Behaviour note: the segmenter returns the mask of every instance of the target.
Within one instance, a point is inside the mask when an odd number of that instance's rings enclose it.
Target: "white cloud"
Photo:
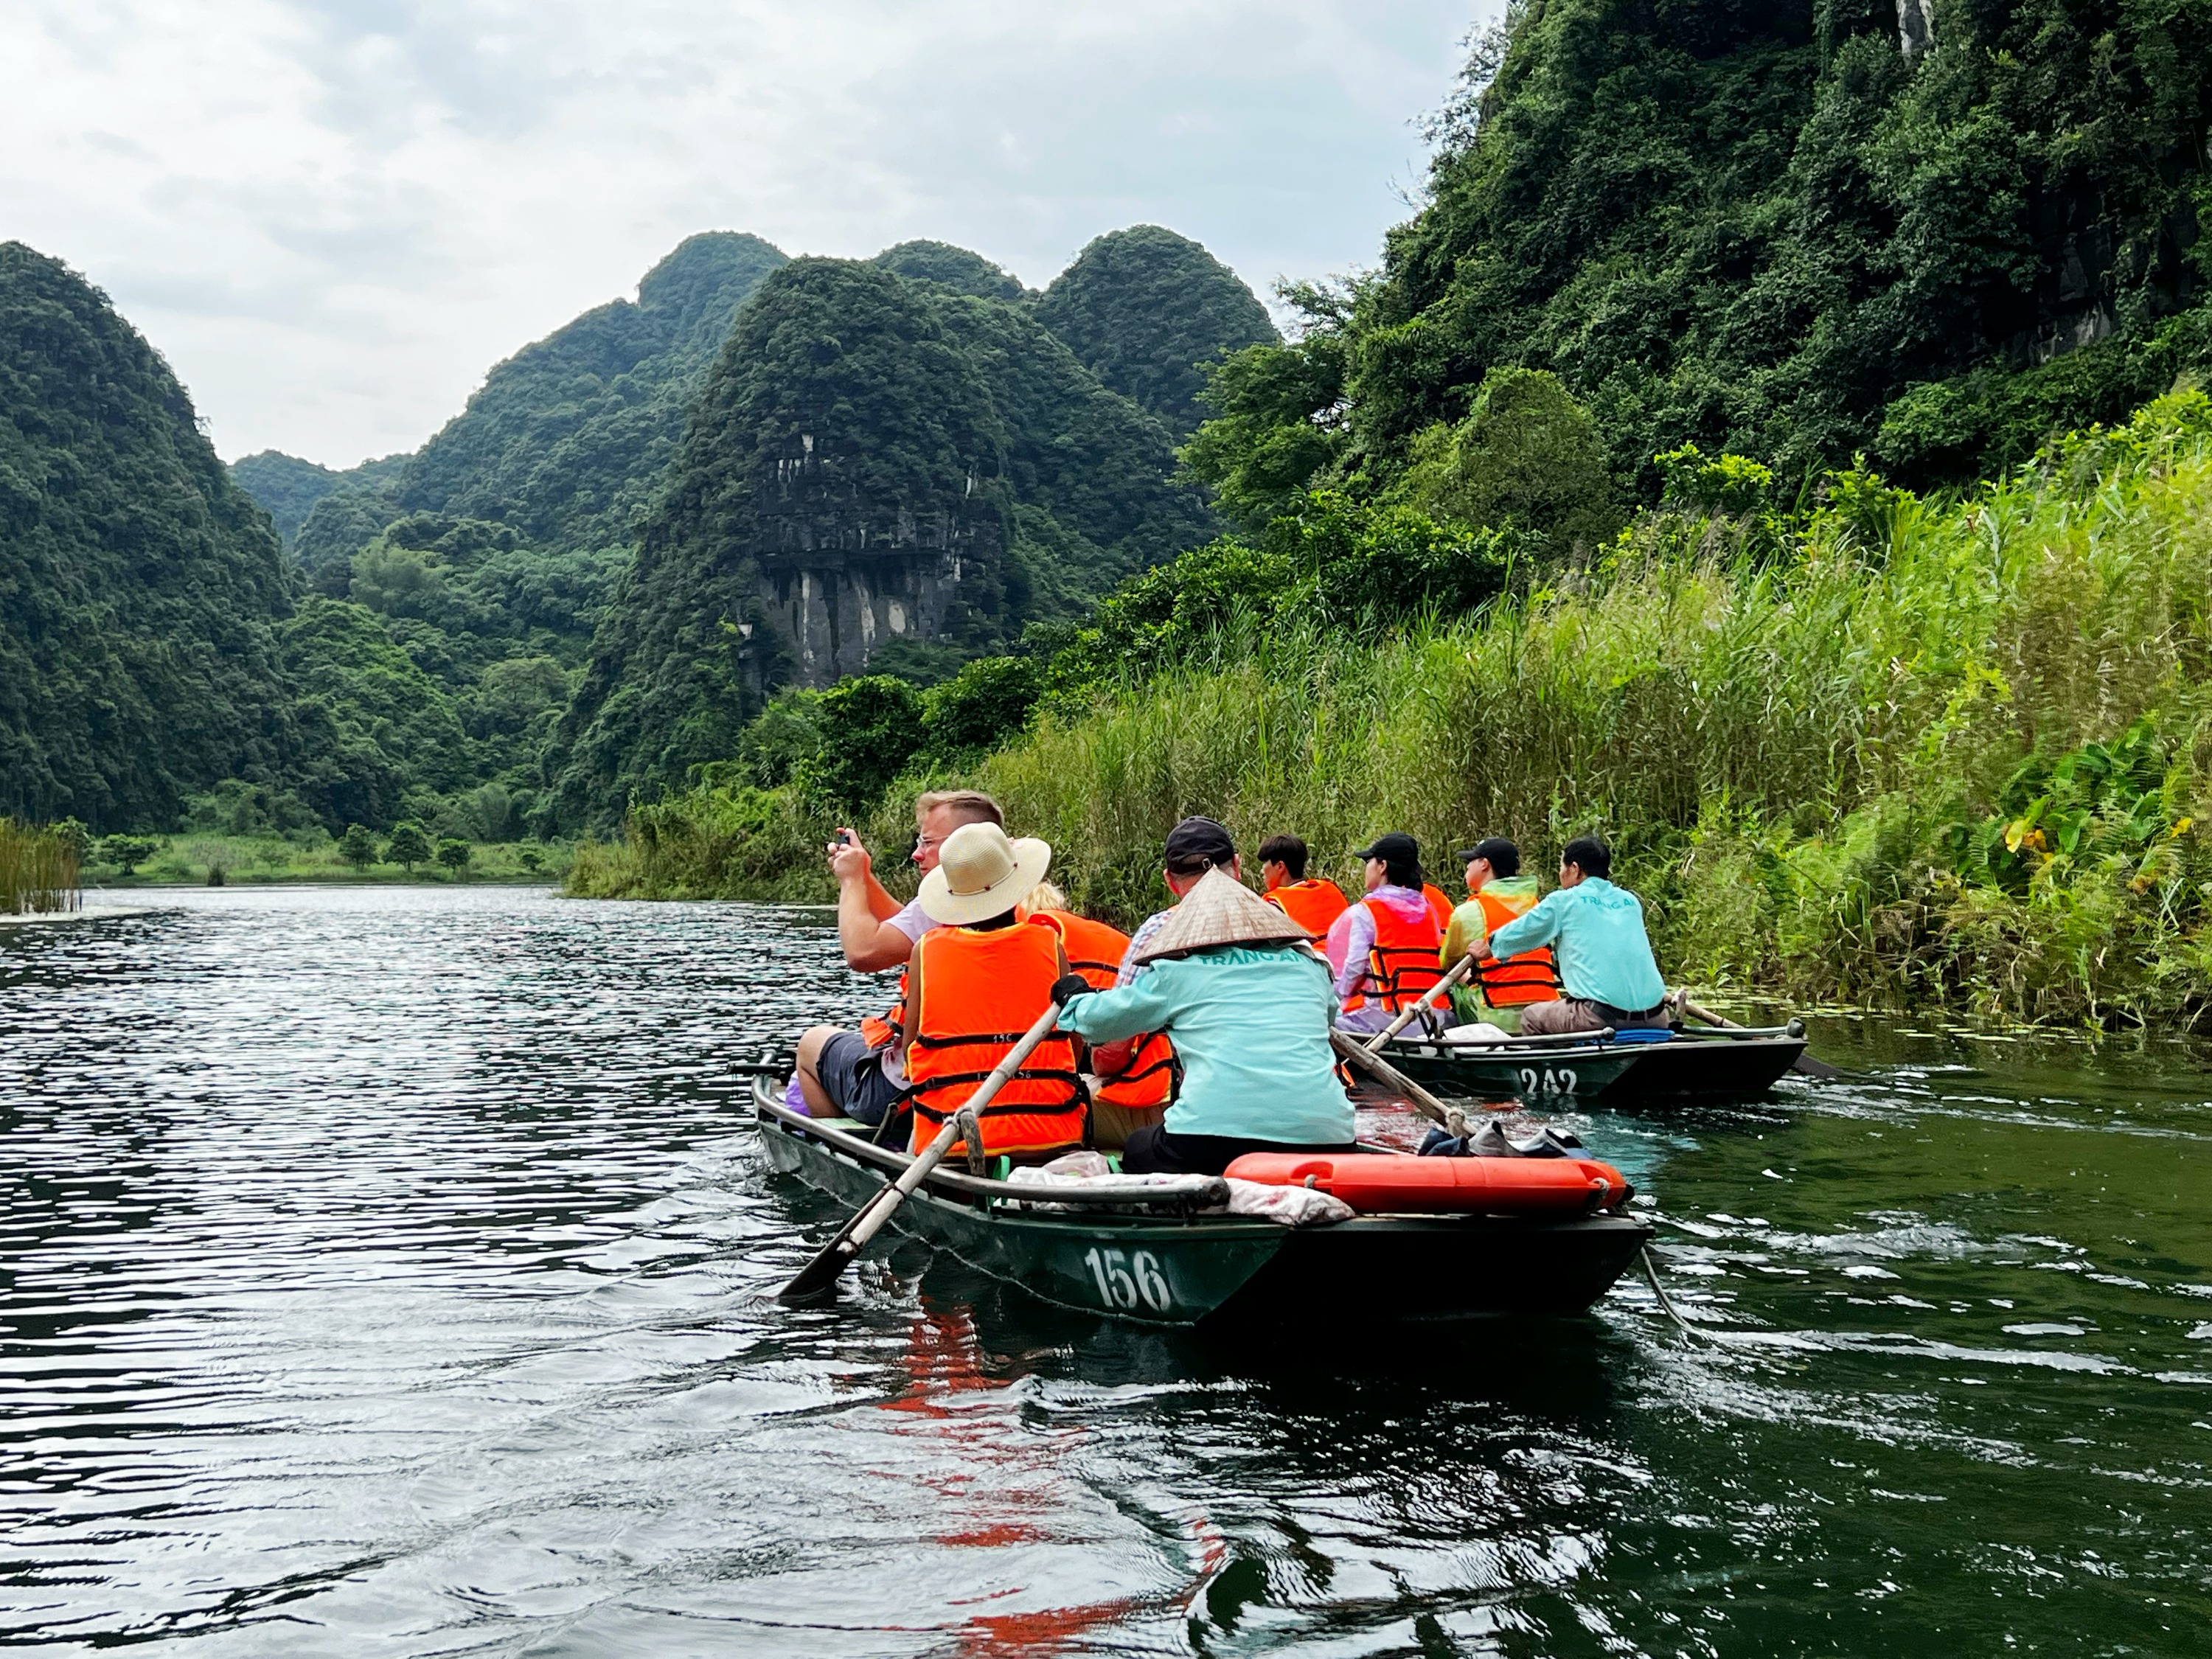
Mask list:
[[[0,232],[64,259],[97,281],[179,368],[228,456],[274,446],[337,465],[418,443],[459,408],[491,362],[634,283],[682,236],[702,228],[750,229],[789,251],[861,256],[916,235],[968,245],[1042,285],[1093,234],[1136,221],[1160,222],[1204,241],[1255,286],[1370,263],[1422,161],[1410,119],[1444,95],[1462,37],[1498,0],[233,0],[189,5],[111,0],[17,0],[0,20]]]

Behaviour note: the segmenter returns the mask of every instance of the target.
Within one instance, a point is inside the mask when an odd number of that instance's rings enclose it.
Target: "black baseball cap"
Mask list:
[[[1520,852],[1516,843],[1505,837],[1485,837],[1473,848],[1458,852],[1455,858],[1463,865],[1480,858],[1488,861],[1496,873],[1502,878],[1510,878],[1517,874],[1522,862]]]
[[[1401,832],[1392,832],[1378,836],[1371,845],[1357,852],[1354,856],[1363,860],[1377,859],[1388,863],[1419,864],[1419,846],[1414,837]]]
[[[1230,832],[1220,823],[1205,817],[1189,817],[1178,823],[1166,836],[1163,860],[1169,868],[1226,865],[1236,854],[1235,844]]]

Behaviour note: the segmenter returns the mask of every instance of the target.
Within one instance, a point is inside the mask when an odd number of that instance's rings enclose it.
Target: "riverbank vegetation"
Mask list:
[[[1187,558],[1193,580],[1118,684],[1097,684],[1073,710],[1043,701],[1027,734],[969,767],[926,763],[890,790],[868,825],[876,845],[896,847],[914,788],[957,776],[997,793],[1018,829],[1053,841],[1059,874],[1079,904],[1125,922],[1156,905],[1158,835],[1185,811],[1220,815],[1248,848],[1278,829],[1304,834],[1331,876],[1352,881],[1351,851],[1381,828],[1407,828],[1434,853],[1484,833],[1510,833],[1547,861],[1571,834],[1597,830],[1615,842],[1622,878],[1644,896],[1669,973],[1698,982],[1878,1005],[1943,1000],[1996,1017],[2087,1021],[2194,1021],[2212,995],[2212,855],[2197,828],[2212,807],[2212,403],[2192,391],[2051,446],[2034,465],[1960,497],[1921,497],[1859,469],[1830,475],[1800,507],[1782,504],[1763,468],[1675,455],[1674,495],[1584,563],[1504,591],[1454,621],[1437,610],[1380,640],[1328,605],[1319,580],[1286,599],[1255,556],[1256,600],[1224,587],[1224,549]],[[689,793],[632,813],[625,846],[580,857],[570,890],[823,897],[819,848],[829,804],[793,787],[706,780]]]
[[[30,825],[11,818],[0,817],[0,915],[45,914],[76,909],[81,905],[80,840],[64,830]]]
[[[189,833],[162,836],[108,836],[92,842],[83,866],[87,880],[103,887],[253,884],[277,883],[545,883],[567,878],[574,852],[569,843],[519,841],[487,844],[431,836],[419,827],[404,823],[386,836],[366,831],[334,838],[317,827],[302,830],[240,835]]]

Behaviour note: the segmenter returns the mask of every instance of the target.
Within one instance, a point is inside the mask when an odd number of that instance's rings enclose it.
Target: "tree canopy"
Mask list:
[[[278,541],[262,510],[234,482],[199,428],[188,396],[159,355],[81,276],[19,242],[0,243],[0,812],[40,820],[73,816],[101,830],[168,823],[186,794],[228,776],[270,778],[286,766],[296,743],[279,670],[275,628],[291,609]]]
[[[1199,244],[1159,226],[1140,225],[1097,237],[1054,280],[1037,301],[1036,316],[1107,386],[1158,416],[1179,438],[1188,434],[1204,416],[1197,399],[1206,381],[1203,368],[1225,354],[1277,339],[1277,334],[1265,308],[1240,278]]]
[[[1194,471],[1248,501],[1330,478],[1382,489],[1411,461],[1420,434],[1463,422],[1487,375],[1502,367],[1547,370],[1591,411],[1617,482],[1648,501],[1662,487],[1654,456],[1686,443],[1757,457],[1793,478],[1866,453],[1910,482],[1952,483],[2025,459],[2050,432],[2121,416],[2207,352],[2202,210],[2212,11],[2122,0],[1996,0],[1915,10],[1933,26],[1932,44],[1903,39],[1891,0],[1814,0],[1751,7],[1733,0],[1552,0],[1510,9],[1505,25],[1477,44],[1460,94],[1437,118],[1427,203],[1388,238],[1381,270],[1339,287],[1293,292],[1308,326],[1295,344],[1252,349],[1215,383],[1216,420],[1188,453]]]

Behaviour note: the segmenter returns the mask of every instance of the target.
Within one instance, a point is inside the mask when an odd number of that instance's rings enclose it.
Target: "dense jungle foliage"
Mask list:
[[[921,650],[887,649],[916,680],[936,679],[969,657],[1009,647],[1032,620],[1073,622],[1119,581],[1206,538],[1215,526],[1194,489],[1176,482],[1170,434],[1155,417],[1102,385],[1025,307],[892,275],[890,264],[807,258],[783,266],[745,308],[701,400],[676,468],[547,763],[558,823],[610,822],[630,797],[682,786],[691,768],[731,757],[768,688],[793,672],[793,642],[779,637],[759,598],[766,567],[803,553],[831,560],[962,549],[962,574],[951,625]]]
[[[1097,237],[1039,297],[1036,315],[1107,386],[1160,416],[1179,438],[1188,434],[1205,414],[1198,400],[1206,381],[1205,368],[1224,353],[1278,342],[1278,334],[1265,309],[1246,285],[1200,245],[1158,226],[1141,225]]]
[[[1286,290],[1308,325],[1300,341],[1247,350],[1210,391],[1215,416],[1188,455],[1230,515],[1256,528],[1312,483],[1385,492],[1470,415],[1486,376],[1499,367],[1549,370],[1592,412],[1617,487],[1648,504],[1662,488],[1653,457],[1686,443],[1756,457],[1795,482],[1866,453],[1908,485],[1963,483],[2022,463],[2053,433],[2124,416],[2208,350],[2205,130],[2212,9],[2199,0],[1965,0],[1911,10],[1932,21],[1933,46],[1908,54],[1893,0],[1742,4],[1735,0],[1545,0],[1516,7],[1474,52],[1459,96],[1435,118],[1427,202],[1388,239],[1381,269],[1343,283]]]
[[[1293,612],[1206,586],[1207,554],[1189,556],[1186,626],[1167,612],[1157,660],[1091,683],[1072,710],[1043,700],[981,763],[956,763],[923,745],[859,820],[884,866],[903,854],[914,791],[957,780],[994,790],[1018,831],[1046,836],[1075,902],[1124,924],[1165,900],[1156,874],[1164,828],[1191,811],[1219,814],[1247,848],[1282,829],[1306,836],[1322,873],[1356,884],[1355,848],[1382,828],[1406,828],[1434,850],[1496,832],[1515,836],[1540,870],[1574,834],[1598,830],[1615,844],[1617,878],[1643,895],[1665,970],[1689,982],[1881,1004],[1947,1000],[1999,1018],[2197,1023],[2212,1001],[2212,400],[2193,390],[2154,402],[2130,422],[2055,443],[2031,466],[1954,501],[1913,495],[1861,470],[1828,474],[1802,507],[1789,506],[1765,470],[1675,454],[1674,494],[1583,571],[1501,594],[1461,620],[1347,626],[1317,571]],[[671,895],[757,891],[820,897],[822,838],[849,806],[787,759],[781,789],[772,764],[635,811],[621,847],[583,848],[570,878],[574,890]],[[1392,534],[1380,514],[1365,522],[1378,552]],[[800,752],[827,750],[824,721]]]
[[[291,609],[278,539],[255,504],[232,480],[198,427],[187,396],[158,353],[112,310],[105,295],[59,263],[16,242],[0,243],[0,813],[35,820],[74,817],[102,828],[169,820],[189,794],[230,776],[275,777],[301,752],[279,665],[277,627]]]

